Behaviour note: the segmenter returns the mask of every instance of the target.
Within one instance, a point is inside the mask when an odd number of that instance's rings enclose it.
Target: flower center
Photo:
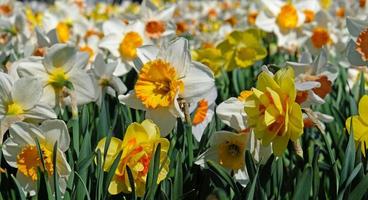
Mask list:
[[[346,17],[345,16],[345,8],[344,7],[340,7],[338,8],[337,8],[336,12],[336,16],[342,18]]]
[[[305,9],[303,12],[305,16],[305,23],[309,23],[313,21],[315,17],[315,14],[313,10]]]
[[[62,67],[56,67],[58,68],[54,68],[50,73],[48,79],[48,84],[52,85],[55,88],[60,89],[65,86],[65,85],[69,78],[65,71]]]
[[[166,28],[165,23],[161,21],[156,20],[152,20],[148,22],[147,22],[145,26],[145,30],[148,36],[152,38],[158,38],[165,32]]]
[[[326,29],[322,27],[318,27],[313,30],[313,34],[311,38],[312,43],[315,48],[320,48],[329,43],[330,41],[330,37],[328,32],[327,29]]]
[[[61,43],[65,43],[69,40],[70,36],[70,29],[68,24],[63,22],[61,22],[56,26],[56,30],[57,36],[58,38]]]
[[[298,16],[296,8],[292,5],[291,4],[287,4],[283,6],[282,5],[280,12],[277,17],[276,20],[276,21],[278,25],[281,29],[293,29],[297,27],[298,21]]]
[[[2,4],[4,5],[0,5],[0,14],[7,16],[11,15],[13,11],[13,9],[10,5],[6,4]]]
[[[183,91],[184,87],[183,82],[179,79],[175,69],[171,64],[161,59],[156,59],[158,60],[151,61],[145,64],[142,68],[138,76],[138,79],[135,85],[135,89],[137,98],[141,100],[144,105],[148,108],[154,109],[158,107],[167,107],[172,104],[176,95],[177,91]]]
[[[245,146],[246,145],[239,142],[241,141],[232,141],[228,140],[223,143],[219,145],[218,149],[219,157],[220,164],[227,168],[229,168],[235,170],[242,168],[244,166],[244,162],[243,153]]]
[[[256,19],[258,15],[258,12],[254,11],[253,11],[249,13],[247,17],[247,21],[249,25],[255,25]]]
[[[120,42],[119,51],[121,56],[125,59],[130,61],[135,59],[137,56],[137,48],[141,46],[143,44],[143,40],[139,34],[135,32],[128,32],[124,37],[121,43]]]
[[[42,164],[37,147],[34,145],[28,145],[24,147],[23,147],[21,151],[17,156],[17,160],[18,170],[20,172],[24,175],[31,178],[34,181],[38,180],[37,179],[37,169],[39,168],[43,171],[45,171]],[[41,145],[42,158],[43,156],[45,168],[49,175],[53,175],[53,172],[52,151],[51,151],[46,148],[42,146]]]
[[[366,4],[366,0],[359,0],[359,6],[360,8],[364,8]]]
[[[21,105],[18,104],[14,102],[8,105],[7,106],[7,113],[5,114],[10,115],[18,115],[24,113],[24,111]]]
[[[205,119],[207,115],[208,107],[208,103],[205,99],[201,99],[198,103],[198,106],[194,114],[193,121],[192,120],[193,125],[197,125],[203,122]]]
[[[366,29],[360,33],[357,39],[356,44],[356,50],[362,57],[363,61],[368,61],[368,29]]]

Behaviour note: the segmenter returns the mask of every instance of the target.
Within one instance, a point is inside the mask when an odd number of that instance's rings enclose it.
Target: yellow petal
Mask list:
[[[115,137],[112,137],[107,151],[106,159],[104,165],[104,171],[108,171],[110,168],[116,157],[122,149],[122,141],[119,139]],[[98,144],[96,149],[97,151],[97,149],[101,151],[101,154],[104,154],[105,150],[104,151],[106,141],[106,137],[102,139],[101,139]]]
[[[301,108],[300,105],[294,102],[292,107],[291,108],[291,112],[289,116],[290,117],[288,122],[285,120],[286,123],[288,123],[288,132],[290,136],[291,140],[295,141],[296,140],[303,134],[303,126],[304,126]]]
[[[365,95],[360,99],[359,104],[359,114],[367,125],[368,125],[368,95]]]
[[[130,148],[134,146],[139,143],[147,141],[149,138],[148,134],[147,134],[146,130],[141,124],[137,123],[131,123],[133,124],[129,125],[126,131],[122,144],[124,148]]]
[[[160,133],[159,128],[155,123],[154,124],[151,120],[147,119],[145,120],[141,123],[141,124],[146,131],[146,132],[148,135],[150,140],[152,139],[156,139],[160,138]]]

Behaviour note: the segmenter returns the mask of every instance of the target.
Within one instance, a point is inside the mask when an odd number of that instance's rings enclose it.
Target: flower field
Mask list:
[[[165,200],[189,199],[219,200],[232,199],[368,199],[368,94],[368,3],[364,0],[235,0],[213,1],[159,0],[96,2],[80,0],[44,1],[26,1],[0,0],[0,199],[75,199],[79,200],[102,199],[152,199]]]

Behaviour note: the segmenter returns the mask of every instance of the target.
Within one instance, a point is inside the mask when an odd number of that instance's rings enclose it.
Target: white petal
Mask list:
[[[36,105],[39,101],[42,95],[42,86],[40,80],[36,78],[27,77],[23,77],[25,78],[18,79],[14,84],[13,88],[11,92],[12,98],[15,103],[19,103],[22,107],[23,110],[27,110],[30,109]]]
[[[155,109],[151,109],[146,111],[146,119],[151,119],[160,129],[160,133],[162,137],[166,137],[167,135],[171,133],[171,132],[174,128],[175,127],[177,118],[172,115],[167,108],[157,108]]]
[[[195,102],[209,95],[209,94],[212,90],[213,87],[215,87],[214,77],[212,71],[209,70],[208,67],[198,62],[193,62],[192,66],[188,72],[183,80],[184,84],[184,90],[183,97],[187,99],[186,100],[190,102],[194,101]]]
[[[183,77],[189,69],[191,66],[191,58],[189,50],[189,44],[187,39],[180,37],[172,41],[168,44],[168,46],[161,48],[158,57],[161,58],[166,61],[170,62],[171,65],[175,68],[177,73],[179,77]]]
[[[96,97],[96,94],[95,89],[93,85],[94,85],[90,77],[85,71],[79,70],[73,70],[70,74],[70,80],[72,83],[77,96],[77,101],[78,105],[82,105],[91,102],[95,101]]]
[[[120,57],[119,48],[120,43],[122,39],[121,36],[120,36],[116,34],[111,34],[106,36],[100,41],[99,46],[100,48],[107,49],[112,55],[116,57]]]
[[[38,120],[53,119],[57,118],[55,111],[48,105],[46,104],[36,104],[32,109],[28,110],[23,114],[25,118],[35,119]]]
[[[144,64],[152,60],[155,60],[157,58],[159,51],[159,50],[156,46],[152,45],[145,45],[138,48],[137,49],[137,54],[139,59],[141,60],[142,64]]]
[[[121,20],[117,19],[112,19],[103,23],[103,27],[102,27],[104,35],[115,34],[122,34],[126,28],[126,26]]]
[[[76,49],[72,46],[65,44],[55,44],[47,50],[46,56],[44,58],[43,63],[47,71],[51,72],[54,68],[61,67],[67,72],[70,71],[76,61],[74,57],[77,53]]]
[[[307,81],[305,82],[301,82],[295,83],[295,86],[296,90],[301,91],[305,91],[310,90],[314,88],[319,88],[321,86],[320,82],[316,81]]]
[[[368,23],[365,21],[363,21],[349,17],[347,17],[346,20],[346,26],[350,34],[354,37],[358,37],[361,32],[368,26]]]
[[[218,116],[223,123],[238,131],[239,131],[243,130],[247,128],[246,119],[247,118],[246,114],[244,110],[244,104],[241,102],[236,98],[233,97],[226,100],[217,106],[216,111],[217,116]]]
[[[57,141],[58,144],[58,148],[64,152],[68,150],[70,142],[70,138],[69,134],[68,129],[64,121],[60,120],[46,120],[41,124],[39,128],[43,133],[46,139],[46,142],[51,145],[54,146]]]
[[[3,102],[7,102],[7,101],[11,100],[11,91],[13,86],[13,82],[10,76],[9,75],[2,72],[0,72],[0,98]]]
[[[134,90],[130,91],[129,90],[128,94],[124,95],[120,95],[118,96],[120,103],[121,103],[131,108],[141,110],[146,110],[145,106],[143,105],[141,101],[137,98]]]
[[[347,46],[347,58],[350,63],[355,66],[364,66],[367,64],[362,59],[361,53],[360,55],[356,50],[356,45],[354,41],[352,40],[350,40]]]
[[[118,60],[118,63],[113,73],[114,76],[122,76],[128,73],[132,68],[132,67],[128,62],[124,62],[120,60]]]
[[[276,26],[276,22],[274,18],[271,18],[267,16],[264,12],[261,12],[257,17],[255,23],[257,27],[267,32],[273,32]]]

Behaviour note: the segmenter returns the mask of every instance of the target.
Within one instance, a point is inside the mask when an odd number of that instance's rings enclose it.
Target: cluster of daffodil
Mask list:
[[[16,178],[25,193],[32,196],[36,195],[39,170],[52,177],[57,172],[58,184],[50,180],[50,184],[58,185],[62,193],[66,192],[68,179],[73,171],[68,161],[72,131],[62,119],[70,110],[73,119],[78,119],[81,106],[94,103],[101,108],[107,93],[123,106],[144,112],[144,121],[124,125],[128,130],[115,133],[114,137],[95,138],[100,141],[93,148],[104,157],[103,170],[108,173],[118,158],[117,166],[108,188],[109,194],[130,193],[134,190],[139,197],[144,196],[151,162],[158,146],[160,150],[158,184],[168,176],[170,169],[169,149],[171,136],[177,133],[178,121],[190,126],[195,140],[186,142],[200,142],[210,123],[218,118],[224,126],[213,132],[207,149],[195,158],[194,163],[206,169],[208,159],[221,165],[243,186],[249,182],[245,161],[246,150],[259,164],[264,164],[271,154],[281,158],[290,143],[300,150],[300,140],[305,130],[316,127],[323,132],[326,124],[333,121],[334,117],[321,112],[316,108],[325,104],[327,98],[332,91],[340,70],[349,71],[349,85],[340,89],[348,91],[357,82],[359,73],[368,73],[364,66],[368,65],[368,24],[366,20],[368,5],[363,1],[302,0],[200,1],[173,1],[145,0],[140,4],[124,1],[122,5],[100,3],[94,4],[80,0],[57,1],[51,5],[38,2],[26,3],[10,0],[0,0],[0,140],[3,155],[9,167],[17,169]],[[255,77],[246,77],[254,80],[253,87],[223,101],[217,95],[219,87],[216,83],[233,70],[253,70]],[[368,137],[368,97],[363,95],[359,103],[359,115],[346,119],[346,128],[349,133],[353,132],[355,140],[361,143],[364,156],[367,147]],[[290,55],[275,67],[270,61],[272,56],[279,52]],[[130,174],[134,181],[134,187],[130,181]]]

